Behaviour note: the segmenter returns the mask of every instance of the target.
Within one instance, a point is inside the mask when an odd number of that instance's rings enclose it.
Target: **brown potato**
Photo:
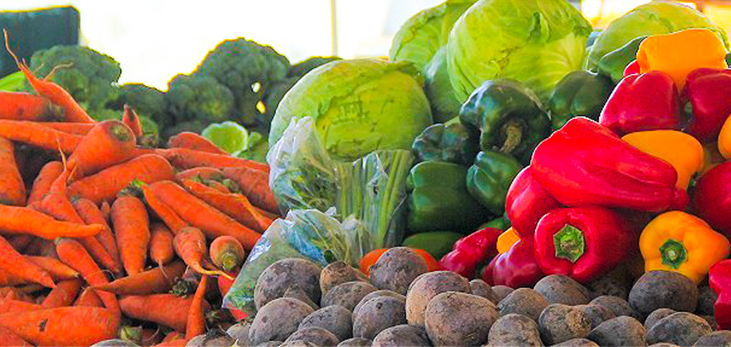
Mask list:
[[[338,305],[346,308],[351,311],[352,311],[359,302],[368,294],[377,290],[377,288],[367,282],[357,281],[353,281],[338,285],[327,292],[323,297],[321,301],[321,306],[325,307],[333,305]]]
[[[428,268],[426,263],[422,257],[412,250],[406,247],[396,247],[390,249],[383,254],[370,269],[370,280],[373,285],[379,289],[387,289],[392,290],[405,296],[410,284],[420,275],[427,272]]]
[[[353,317],[353,336],[369,339],[372,339],[382,331],[393,326],[406,323],[406,316],[404,302],[396,298],[387,296],[379,296],[369,300],[360,307],[358,314]]]
[[[436,296],[441,293],[452,291],[467,293],[471,290],[468,280],[455,272],[447,271],[435,271],[420,276],[412,285],[406,296],[406,316],[409,324],[420,326],[424,326],[424,313],[429,302]]]
[[[289,288],[295,285],[304,291],[310,298],[314,302],[320,302],[320,295],[319,277],[321,270],[320,266],[310,261],[296,258],[289,258],[275,262],[264,270],[258,279],[254,292],[254,300],[258,311],[265,305],[274,299],[282,297]]]
[[[342,261],[337,261],[327,265],[322,271],[320,275],[320,289],[323,296],[332,288],[340,284],[353,281],[366,281],[365,276],[357,269]]]
[[[478,296],[460,292],[450,291],[436,295],[429,302],[424,314],[426,331],[434,346],[479,346],[487,342],[489,329],[499,316],[495,305],[488,299]]]
[[[275,340],[280,341],[286,340],[289,336],[297,330],[301,321],[315,310],[302,301],[290,298],[279,298],[271,301],[262,307],[257,313],[251,325],[249,333],[249,341],[252,345],[256,345],[266,342]]]

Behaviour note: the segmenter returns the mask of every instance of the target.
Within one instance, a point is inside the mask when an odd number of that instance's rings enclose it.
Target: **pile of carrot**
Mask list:
[[[260,236],[279,215],[276,202],[268,185],[268,166],[231,156],[200,135],[183,133],[171,139],[166,148],[151,148],[142,146],[142,126],[133,109],[126,107],[119,120],[94,121],[60,85],[35,76],[24,63],[15,61],[34,90],[35,94],[0,92],[0,286],[0,346],[87,346],[103,340],[124,337],[144,346],[182,346],[190,339],[225,321],[216,322],[209,317],[232,317],[227,310],[215,311],[245,258]]]

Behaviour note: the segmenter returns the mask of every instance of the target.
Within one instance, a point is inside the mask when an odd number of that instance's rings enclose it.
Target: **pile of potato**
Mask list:
[[[369,280],[359,271],[342,262],[333,262],[323,269],[304,259],[284,259],[269,266],[258,280],[255,291],[255,301],[258,311],[253,320],[241,322],[230,328],[223,341],[220,336],[207,337],[212,341],[222,341],[220,345],[228,347],[233,341],[238,346],[340,346],[649,346],[731,346],[731,331],[716,331],[713,316],[714,294],[707,285],[699,287],[683,276],[672,272],[657,271],[646,273],[634,282],[621,269],[585,286],[566,276],[548,275],[532,288],[513,289],[503,286],[491,287],[480,279],[469,281],[456,273],[445,271],[427,272],[427,266],[420,256],[407,248],[391,248],[371,267]]]

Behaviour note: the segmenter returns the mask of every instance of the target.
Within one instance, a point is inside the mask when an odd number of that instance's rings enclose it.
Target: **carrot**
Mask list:
[[[192,297],[184,298],[171,294],[155,294],[151,295],[139,296],[133,295],[120,298],[120,307],[125,316],[136,319],[155,323],[169,327],[181,332],[185,331],[187,322],[187,316],[193,299]],[[208,306],[205,302],[203,306]]]
[[[38,124],[61,132],[77,135],[84,136],[88,134],[95,125],[96,124],[90,123],[79,123],[57,122],[43,122],[43,123]]]
[[[168,149],[160,149],[156,151],[170,161],[172,165],[180,168],[187,169],[198,167],[211,167],[215,168],[236,167],[244,167],[269,172],[269,168],[267,164],[257,162],[252,160],[242,159],[226,154],[217,154],[185,148],[172,148]]]
[[[118,192],[127,187],[133,180],[138,179],[143,182],[150,183],[165,180],[170,180],[174,178],[173,168],[168,161],[157,155],[152,154],[138,157],[126,162],[106,169],[94,175],[79,180],[73,183],[69,187],[69,195],[87,198],[96,204],[100,204],[103,200],[110,202],[114,200]]]
[[[94,236],[102,230],[103,226],[99,225],[87,225],[58,221],[47,215],[29,208],[0,205],[0,230],[8,234],[28,234],[51,240],[57,237],[77,237]]]
[[[79,277],[81,275],[79,273],[65,264],[59,260],[50,257],[34,256],[25,255],[24,257],[41,268],[47,271],[51,275],[53,279],[58,281],[71,279]],[[54,244],[50,243],[52,245]]]
[[[64,170],[63,163],[59,161],[52,161],[43,166],[43,167],[35,179],[28,199],[28,204],[33,202],[42,200],[42,198],[49,190],[51,185],[61,174]]]
[[[190,308],[187,315],[186,333],[185,338],[190,339],[199,335],[204,334],[206,330],[204,306],[206,289],[208,284],[208,276],[203,275],[194,295]]]
[[[170,291],[176,278],[182,276],[186,268],[186,264],[179,260],[173,262],[160,268],[156,268],[118,279],[110,283],[93,286],[94,290],[108,292],[120,295],[144,295],[164,293]]]
[[[149,249],[150,253],[150,259],[161,267],[174,259],[175,255],[173,244],[174,235],[165,225],[158,223],[153,223],[150,228],[151,232],[150,245]]]
[[[35,283],[51,288],[56,287],[50,274],[24,257],[14,249],[12,247],[1,235],[0,238],[0,264],[0,268],[11,274]]]
[[[10,329],[27,341],[38,346],[89,346],[95,343],[116,337],[119,326],[119,316],[113,312],[104,308],[84,307],[61,307],[51,309],[12,314],[0,315],[0,325]]]
[[[178,340],[184,340],[184,334],[180,334],[182,333],[176,331],[172,331],[165,336],[161,342],[162,343],[169,343]]]
[[[139,138],[143,135],[143,131],[140,119],[133,108],[125,104],[124,106],[124,110],[122,118],[122,122],[130,128],[135,136]]]
[[[0,297],[4,297],[7,300],[13,300],[27,303],[36,304],[37,302],[29,294],[25,292],[27,290],[23,287],[18,287],[0,287]]]
[[[193,227],[185,227],[175,237],[174,242],[175,250],[179,257],[190,267],[197,272],[204,275],[218,275],[226,277],[230,277],[230,275],[218,270],[212,271],[204,269],[201,263],[207,254],[207,250],[205,236],[200,229]]]
[[[171,181],[161,181],[150,185],[150,188],[157,198],[164,203],[171,207],[180,217],[191,225],[203,230],[209,238],[214,238],[218,236],[227,235],[233,236],[239,240],[245,248],[251,249],[259,238],[260,234],[242,225],[222,212],[216,209],[197,198],[178,185]]]
[[[180,230],[188,225],[188,224],[179,217],[168,205],[163,203],[157,198],[148,185],[143,185],[142,189],[145,200],[148,205],[167,226],[176,235]]]
[[[14,150],[14,146],[12,142],[4,138],[0,138],[0,204],[24,206],[26,202],[26,192],[24,183],[15,159]]]
[[[204,152],[223,155],[229,155],[227,152],[217,146],[212,142],[206,138],[198,134],[191,132],[182,132],[168,139],[167,148],[182,148]]]
[[[235,238],[228,236],[219,236],[211,244],[209,253],[212,261],[216,266],[228,272],[232,271],[243,263],[245,259],[245,252],[241,244]]]
[[[72,305],[81,288],[83,280],[79,279],[72,279],[59,282],[56,287],[48,295],[41,304],[44,308],[50,308],[70,306]]]
[[[81,244],[73,239],[65,238],[60,238],[55,240],[58,254],[62,261],[80,273],[86,282],[93,286],[108,283],[108,279]],[[115,295],[110,293],[105,293],[98,293],[106,308],[119,315],[119,304]]]
[[[6,270],[0,269],[0,286],[14,286],[22,284],[26,284],[30,282],[29,281],[21,277],[11,273],[7,272]]]
[[[64,154],[70,154],[75,150],[83,137],[78,135],[71,134],[55,130],[37,123],[18,121],[0,120],[0,136],[9,140],[26,144],[43,149],[53,151],[61,150]]]
[[[111,220],[111,207],[110,203],[106,200],[105,200],[101,202],[100,210],[104,218],[107,222]]]
[[[260,215],[254,208],[247,198],[240,194],[223,193],[196,181],[188,179],[183,181],[184,187],[195,196],[224,213],[243,225],[256,231],[262,233],[268,228],[272,221]]]
[[[181,182],[186,179],[193,179],[199,177],[205,180],[221,180],[226,179],[222,171],[218,169],[209,167],[198,167],[196,168],[188,169],[180,172],[176,174],[176,181]]]
[[[143,271],[145,266],[150,240],[149,218],[145,206],[138,198],[124,195],[119,197],[113,204],[111,211],[112,221],[116,235],[117,244],[119,247],[120,255],[124,268],[129,275],[137,274]]]
[[[226,185],[220,182],[210,180],[205,182],[207,186],[208,186],[222,193],[227,194],[231,194],[232,192]]]
[[[125,124],[117,120],[107,120],[96,124],[81,141],[71,156],[69,157],[67,170],[70,170],[75,173],[69,177],[69,181],[96,173],[104,169],[124,162],[132,158],[136,145],[136,138],[132,130]]]
[[[43,309],[42,305],[30,303],[23,301],[4,298],[0,298],[0,316],[4,314],[11,313],[19,313],[26,312]]]
[[[238,184],[241,191],[253,204],[271,212],[278,213],[278,204],[268,184],[268,173],[263,171],[250,169],[245,167],[239,167],[235,168],[225,168],[222,170],[225,176],[231,179]]]
[[[33,346],[9,329],[4,327],[0,327],[0,347],[31,347]]]
[[[23,252],[30,244],[34,238],[32,235],[15,235],[7,238],[7,240],[15,250],[19,252]]]
[[[79,215],[86,224],[96,224],[103,225],[104,228],[96,237],[99,242],[111,257],[117,266],[111,270],[118,274],[121,274],[122,269],[120,265],[121,261],[116,243],[115,237],[102,212],[94,203],[87,199],[81,198],[73,199],[72,203]]]
[[[74,303],[73,306],[98,307],[104,308],[104,305],[100,298],[96,293],[95,289],[88,287],[83,290]]]
[[[46,121],[58,118],[60,110],[47,99],[44,97],[24,92],[16,92],[0,91],[0,119],[4,119],[22,121]]]

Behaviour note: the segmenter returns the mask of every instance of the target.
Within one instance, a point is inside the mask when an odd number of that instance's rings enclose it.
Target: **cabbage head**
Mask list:
[[[475,89],[485,81],[497,78],[508,78],[522,82],[535,91],[538,96],[545,100],[555,85],[569,72],[581,69],[585,55],[587,39],[592,31],[591,26],[578,10],[565,0],[480,0],[468,9],[456,22],[450,34],[447,46],[447,60],[450,79],[457,99],[463,103]]]
[[[725,31],[717,27],[706,17],[700,12],[690,7],[678,3],[666,1],[652,1],[652,2],[639,6],[613,21],[600,33],[590,51],[587,62],[587,69],[593,69],[604,55],[621,47],[637,37],[672,33],[686,29],[695,28],[705,28],[717,32],[728,48],[728,41]]]
[[[410,149],[412,142],[425,128],[433,123],[430,107],[416,73],[409,63],[394,63],[377,59],[351,59],[331,62],[314,69],[298,81],[285,95],[278,107],[272,122],[269,138],[270,149],[276,144],[291,121],[308,116],[312,117],[325,148],[331,156],[339,160],[351,161],[379,149]]]

